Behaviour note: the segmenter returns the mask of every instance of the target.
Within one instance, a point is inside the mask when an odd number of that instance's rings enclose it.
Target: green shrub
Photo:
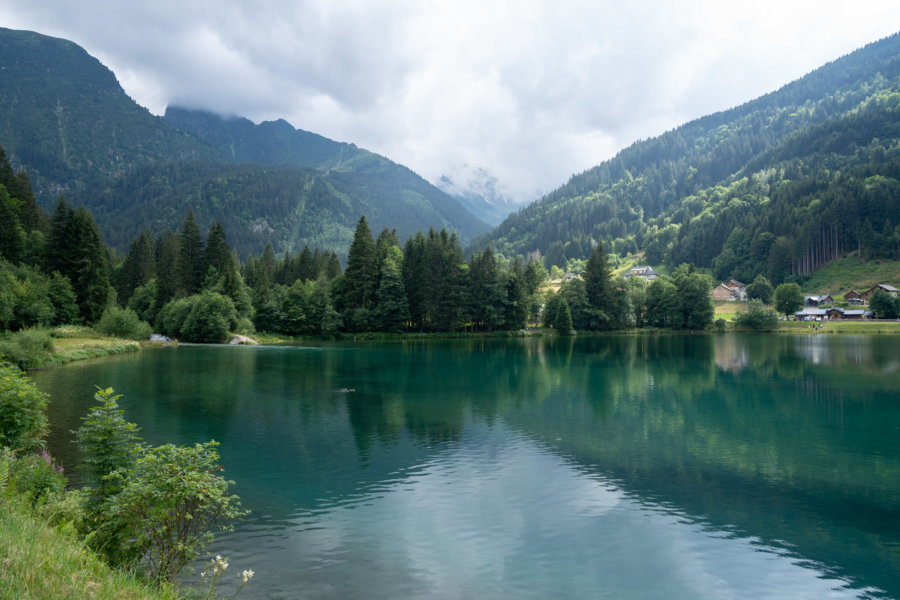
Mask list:
[[[140,320],[136,312],[130,309],[123,309],[116,306],[106,308],[99,321],[95,324],[94,329],[103,334],[121,338],[137,340],[149,339],[151,332],[151,328],[149,324]]]
[[[140,447],[140,454],[131,470],[117,471],[111,476],[121,482],[121,491],[107,500],[103,508],[104,526],[125,531],[123,555],[133,566],[144,565],[151,580],[170,581],[202,551],[214,538],[213,530],[231,530],[233,521],[244,514],[237,496],[228,494],[228,489],[233,483],[220,476],[222,469],[218,463],[217,442],[211,442],[190,447],[167,445],[156,447]]]
[[[100,404],[91,408],[88,414],[84,417],[82,426],[74,432],[78,447],[85,459],[80,467],[86,474],[89,483],[95,486],[91,498],[91,505],[96,509],[109,497],[118,492],[119,486],[117,481],[108,477],[113,471],[130,469],[137,455],[137,445],[140,441],[137,425],[124,420],[124,411],[120,409],[117,402],[121,395],[115,395],[112,388],[98,389],[93,398]]]
[[[54,464],[50,456],[45,451],[40,454],[28,454],[11,462],[9,474],[9,488],[16,495],[27,500],[33,507],[45,503],[49,497],[63,493],[66,483],[66,479],[62,474],[62,468]]]
[[[760,299],[753,299],[748,302],[747,311],[736,315],[735,320],[735,328],[739,330],[748,331],[771,331],[778,328],[778,319],[777,315],[773,309],[765,307]]]
[[[29,328],[8,334],[0,341],[0,360],[5,360],[22,369],[36,368],[47,363],[53,352],[52,336],[50,330],[46,329]]]
[[[43,444],[42,437],[47,433],[47,419],[44,411],[47,403],[47,396],[36,388],[33,383],[14,366],[0,361],[0,447],[7,447],[17,451],[30,451],[42,448]]]
[[[177,338],[181,337],[181,332],[185,321],[190,314],[193,306],[192,298],[180,298],[168,302],[160,311],[157,316],[156,323],[156,329],[161,333],[167,336]]]
[[[233,302],[229,297],[213,292],[204,292],[198,295],[191,297],[193,304],[191,311],[184,323],[181,334],[185,341],[207,343],[219,343],[225,341],[229,328],[237,325],[237,314]]]

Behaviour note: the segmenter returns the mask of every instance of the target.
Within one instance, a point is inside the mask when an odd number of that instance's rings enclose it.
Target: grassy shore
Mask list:
[[[53,333],[53,352],[47,364],[63,364],[77,360],[140,351],[140,344],[136,341],[106,336],[95,332],[91,328],[68,326],[54,328]]]
[[[154,589],[131,575],[113,570],[72,536],[62,533],[44,524],[18,503],[0,496],[0,600],[24,599],[35,600],[79,600],[91,598],[95,600],[138,599],[174,600],[180,597],[178,590],[172,588]]]
[[[780,323],[778,332],[785,333],[816,333],[837,334],[841,333],[852,334],[900,334],[900,321],[880,320],[859,321],[851,320],[839,320],[837,321],[825,321],[820,323],[800,322],[789,321]]]

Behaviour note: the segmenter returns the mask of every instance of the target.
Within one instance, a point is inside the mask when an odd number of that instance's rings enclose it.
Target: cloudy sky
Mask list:
[[[895,0],[757,0],[751,3],[716,0],[651,1],[647,0],[253,0],[81,0],[0,0],[0,26],[31,30],[75,41],[113,70],[128,94],[156,115],[175,104],[248,117],[257,122],[281,117],[298,127],[375,151],[406,165],[433,182],[446,173],[461,181],[481,167],[497,177],[503,192],[518,203],[532,200],[640,138],[652,137],[695,117],[734,106],[786,84],[824,63],[900,29],[900,8]]]

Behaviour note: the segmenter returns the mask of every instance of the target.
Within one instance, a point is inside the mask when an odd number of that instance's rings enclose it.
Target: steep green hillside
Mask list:
[[[366,214],[373,226],[390,226],[405,234],[434,227],[455,230],[464,243],[489,228],[455,201],[404,166],[362,149],[299,130],[282,121],[254,125],[245,119],[224,119],[197,111],[170,109],[165,119],[155,117],[125,94],[112,72],[74,43],[33,33],[0,28],[0,144],[16,169],[25,168],[40,203],[49,210],[61,192],[75,204],[89,206],[108,242],[124,251],[133,237],[147,225],[158,231],[177,228],[192,205],[203,229],[215,218],[225,223],[241,253],[261,253],[268,241],[279,251],[301,248],[306,244],[345,252],[360,214]]]
[[[298,253],[304,245],[330,249],[346,255],[360,214],[365,214],[375,233],[386,227],[396,228],[401,240],[431,226],[456,230],[461,240],[469,241],[473,232],[485,231],[486,227],[451,200],[413,174],[404,180],[356,172],[323,172],[303,167],[180,162],[172,164],[156,163],[139,167],[85,196],[86,204],[96,216],[98,223],[116,223],[104,231],[104,238],[114,247],[125,248],[146,226],[155,231],[176,229],[184,219],[187,206],[192,206],[199,223],[222,222],[232,244],[243,257],[251,253],[258,256],[268,241],[278,253],[287,250]]]
[[[138,105],[124,93],[112,72],[74,43],[28,31],[17,31],[0,28],[0,135],[0,141],[14,165],[26,168],[37,196],[49,207],[57,194],[77,195],[88,183],[121,173],[131,167],[165,157],[169,160],[210,160],[220,156],[217,150],[197,139],[173,128]]]
[[[756,273],[764,273],[775,282],[803,277],[852,249],[869,258],[900,259],[900,36],[894,35],[826,65],[779,90],[738,107],[696,120],[650,140],[637,142],[608,161],[572,178],[567,184],[515,214],[473,244],[477,248],[490,243],[507,255],[540,251],[550,264],[562,265],[567,258],[584,258],[597,240],[604,240],[615,253],[646,251],[646,262],[671,266],[685,261],[711,268],[718,278],[752,279]]]

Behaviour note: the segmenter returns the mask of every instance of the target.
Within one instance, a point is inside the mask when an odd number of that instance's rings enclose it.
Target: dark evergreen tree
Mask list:
[[[409,316],[408,302],[405,289],[403,285],[402,268],[403,255],[396,246],[389,246],[382,261],[379,286],[376,294],[377,300],[374,317],[374,324],[379,331],[395,332],[405,331]]]
[[[144,285],[156,276],[156,252],[155,243],[149,230],[145,229],[132,243],[131,247],[123,262],[118,274],[117,289],[119,305],[125,306],[136,288]]]
[[[20,221],[23,228],[27,233],[38,231],[43,235],[47,235],[49,228],[49,220],[46,212],[37,203],[28,176],[24,170],[20,170],[17,175],[19,199],[21,203],[20,216]]]
[[[507,276],[504,318],[504,327],[508,330],[518,330],[525,327],[529,311],[527,287],[523,270],[520,261],[516,258],[510,271]]]
[[[51,273],[57,270],[75,284],[76,279],[74,253],[72,251],[76,248],[77,240],[77,233],[74,227],[74,208],[60,195],[51,219],[49,237],[45,247],[44,270]]]
[[[158,237],[156,244],[157,271],[159,275],[156,282],[156,289],[155,310],[159,310],[175,297],[178,292],[178,267],[179,263],[178,256],[180,244],[178,236],[167,230],[162,236]]]
[[[91,214],[86,209],[80,208],[74,214],[72,227],[77,233],[77,242],[71,252],[75,257],[75,277],[73,285],[79,303],[79,314],[85,323],[95,323],[109,304],[111,290],[106,248],[102,241],[96,224]]]
[[[11,198],[4,187],[0,186],[0,257],[14,263],[18,263],[22,259],[25,248],[25,233],[20,223],[18,201]]]
[[[198,226],[195,221],[192,209],[190,209],[179,233],[179,248],[177,258],[176,276],[177,282],[177,293],[184,296],[196,294],[200,289],[207,272],[205,268],[209,265],[204,265],[204,253],[203,240]]]
[[[410,314],[410,318],[414,328],[421,330],[425,329],[426,323],[425,282],[426,274],[425,247],[425,236],[420,230],[414,238],[410,236],[404,247],[403,276],[405,290],[406,288]]]
[[[592,250],[582,275],[589,304],[597,313],[595,317],[599,329],[612,329],[615,325],[612,318],[613,306],[613,300],[611,274],[611,268],[608,263],[608,258],[602,240]]]
[[[366,330],[370,325],[371,312],[374,307],[377,276],[377,261],[375,245],[366,219],[363,215],[359,221],[349,250],[347,266],[344,274],[345,278],[344,296],[342,300],[342,306],[345,313],[344,323],[353,330],[360,331]]]
[[[573,322],[570,309],[565,299],[561,299],[558,304],[558,312],[555,321],[555,327],[561,335],[571,335],[573,332]]]
[[[469,276],[470,290],[469,297],[471,302],[470,317],[477,328],[489,331],[502,327],[505,317],[504,304],[506,292],[500,281],[500,274],[495,256],[491,247],[487,246],[483,252],[474,254],[470,259],[469,266]]]

